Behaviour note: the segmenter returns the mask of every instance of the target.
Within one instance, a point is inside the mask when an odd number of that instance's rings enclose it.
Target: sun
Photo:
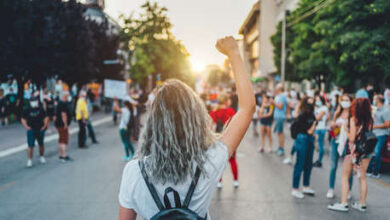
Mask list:
[[[192,70],[196,72],[200,72],[204,70],[205,66],[203,63],[193,57],[190,57],[190,61],[192,66]]]

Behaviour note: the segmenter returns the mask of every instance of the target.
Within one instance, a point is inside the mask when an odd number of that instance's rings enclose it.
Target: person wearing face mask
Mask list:
[[[35,140],[37,141],[39,146],[40,162],[43,164],[47,163],[44,157],[44,138],[45,132],[49,122],[49,119],[46,114],[42,106],[39,101],[38,95],[34,95],[30,100],[29,107],[24,110],[21,120],[22,124],[26,128],[27,132],[27,137],[28,147],[27,152],[28,154],[27,167],[32,167],[33,149],[35,144]]]
[[[390,132],[389,127],[390,129],[390,111],[384,104],[384,97],[381,95],[377,95],[374,99],[374,103],[377,109],[375,113],[373,118],[374,120],[373,131],[376,136],[378,140],[375,149],[375,155],[371,160],[369,165],[368,170],[367,176],[375,178],[380,178],[379,172],[381,167],[382,159],[382,150],[385,145],[388,136]]]
[[[314,142],[314,138],[313,134],[317,123],[314,113],[313,98],[307,97],[302,100],[300,104],[299,115],[295,123],[298,123],[298,127],[297,136],[294,143],[294,148],[297,154],[296,162],[294,166],[293,175],[292,188],[292,196],[299,199],[303,199],[305,194],[314,196],[315,192],[314,190],[310,188],[310,182],[311,172],[313,164]],[[300,179],[303,172],[303,190],[299,192]]]
[[[325,104],[325,100],[324,98],[320,96],[316,96],[315,107],[315,113],[316,119],[318,122],[317,126],[315,130],[315,135],[316,133],[319,149],[319,153],[318,160],[314,163],[314,167],[322,167],[322,161],[324,153],[324,145],[326,130],[326,124],[328,117],[328,112],[329,112],[327,107]]]
[[[338,152],[339,139],[340,135],[341,128],[347,120],[349,116],[350,107],[352,98],[347,95],[343,95],[340,99],[340,104],[337,108],[331,122],[330,132],[329,133],[331,137],[331,141],[330,162],[331,162],[330,169],[329,185],[329,189],[326,195],[327,198],[330,199],[334,198],[335,196],[334,190],[335,186],[336,175],[340,156]],[[350,190],[352,187],[352,174],[349,180]],[[352,197],[349,194],[348,198]]]

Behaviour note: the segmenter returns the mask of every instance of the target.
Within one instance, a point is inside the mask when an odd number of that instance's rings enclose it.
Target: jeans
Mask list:
[[[86,122],[85,124],[82,120],[78,120],[79,128],[78,139],[78,143],[79,147],[85,147],[86,137]]]
[[[311,172],[313,164],[314,142],[314,137],[310,135],[299,133],[294,143],[295,148],[297,155],[296,161],[293,172],[293,188],[298,190],[299,186],[300,178],[303,171],[303,186],[309,186],[310,184],[310,180]]]
[[[92,142],[96,143],[94,142],[97,142],[96,136],[91,122],[90,119],[87,119],[86,124],[87,124],[88,134],[92,141]]]
[[[129,149],[131,152],[133,156],[134,154],[134,149],[133,145],[130,140],[130,133],[128,129],[120,129],[120,135],[122,142],[123,143],[126,156],[129,157]]]
[[[370,164],[369,165],[368,170],[373,172],[374,174],[378,174],[380,170],[382,161],[382,155],[381,157],[382,150],[385,145],[387,139],[387,135],[380,135],[382,136],[377,136],[377,141],[374,152],[375,154],[375,156],[370,160]]]
[[[315,133],[317,135],[318,141],[319,151],[318,162],[322,163],[322,161],[324,154],[324,145],[326,130],[324,129],[320,129],[322,130],[316,130]]]
[[[329,187],[330,189],[334,189],[337,170],[339,159],[340,158],[339,154],[337,150],[338,146],[338,143],[336,143],[336,139],[334,138],[332,138],[331,143],[331,149],[330,156],[331,164],[330,168]],[[353,175],[350,175],[349,184],[350,189],[352,188],[353,180]],[[345,148],[344,155],[346,150]]]

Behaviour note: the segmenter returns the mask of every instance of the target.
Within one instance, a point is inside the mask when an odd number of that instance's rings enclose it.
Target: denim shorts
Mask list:
[[[27,139],[28,147],[33,148],[35,144],[35,140],[37,140],[39,146],[43,146],[44,144],[44,139],[45,131],[39,130],[31,129],[27,131]]]
[[[265,120],[261,119],[260,122],[261,125],[267,127],[271,127],[272,125],[272,120]]]
[[[274,132],[280,134],[282,134],[284,129],[284,125],[285,119],[283,118],[276,118],[275,121]]]

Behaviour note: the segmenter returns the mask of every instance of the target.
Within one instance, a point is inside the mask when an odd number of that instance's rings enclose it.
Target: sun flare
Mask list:
[[[204,70],[205,66],[203,63],[196,59],[192,57],[190,57],[190,61],[192,66],[192,70],[196,72],[202,72],[200,71]]]

